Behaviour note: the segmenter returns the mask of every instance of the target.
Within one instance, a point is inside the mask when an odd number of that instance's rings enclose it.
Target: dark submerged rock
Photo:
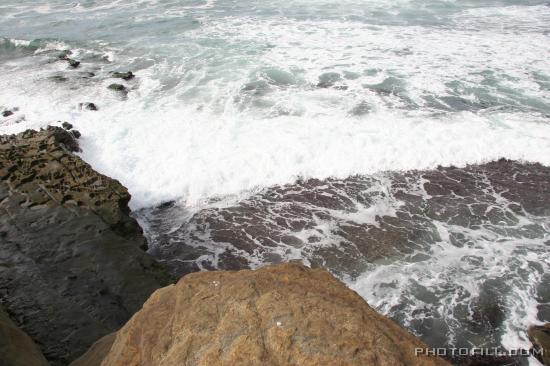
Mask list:
[[[136,76],[130,71],[126,72],[114,72],[112,75],[113,78],[118,78],[126,80],[130,80],[134,78]]]
[[[80,77],[85,78],[90,78],[95,77],[95,73],[86,71],[79,73]]]
[[[63,60],[68,60],[69,57],[72,53],[72,51],[68,50],[61,50],[57,56],[58,59]]]
[[[108,85],[108,89],[115,91],[122,92],[126,92],[127,90],[127,89],[124,85],[115,83]]]
[[[12,320],[38,344],[51,365],[66,365],[81,354],[97,339],[116,330],[126,322],[156,288],[167,284],[171,280],[163,268],[143,251],[147,245],[141,229],[135,220],[129,216],[129,193],[119,182],[96,172],[87,164],[71,152],[79,149],[75,139],[76,131],[66,131],[58,126],[39,131],[29,130],[17,135],[0,136],[0,212],[0,286],[0,298]]]
[[[186,213],[177,206],[151,209],[149,225],[153,234],[151,253],[169,266],[179,276],[197,269],[197,263],[204,269],[236,269],[249,268],[255,260],[264,263],[278,263],[285,260],[281,252],[281,243],[301,251],[311,264],[330,268],[333,273],[342,276],[359,277],[370,264],[407,255],[419,250],[426,251],[433,244],[442,240],[433,222],[441,221],[466,228],[475,228],[481,225],[498,228],[503,222],[511,226],[516,224],[510,210],[543,216],[549,215],[550,199],[550,168],[537,164],[529,164],[506,160],[500,160],[489,163],[458,168],[449,167],[423,171],[393,172],[379,176],[353,176],[345,179],[301,180],[294,184],[270,187],[235,204],[220,208],[208,208],[195,213],[187,224],[169,232],[163,229],[168,219]],[[471,301],[473,313],[464,312],[464,332],[492,332],[493,336],[485,336],[495,342],[505,314],[505,299],[511,289],[489,281],[484,287],[480,297]],[[372,222],[356,222],[345,218],[348,213],[354,213],[362,207],[369,207],[385,199],[401,204],[394,215],[377,215]],[[461,247],[469,243],[467,237],[452,235],[449,239],[454,246]],[[318,229],[318,221],[330,223],[330,237]],[[494,193],[511,201],[501,206],[495,201]],[[336,245],[315,245],[329,240]],[[214,254],[211,247],[226,248]],[[380,190],[375,188],[383,184],[386,189]],[[212,245],[219,242],[220,247]]]
[[[80,63],[81,62],[73,59],[68,58],[67,60],[69,64],[70,67],[75,68],[79,67]]]
[[[232,205],[202,209],[176,230],[169,226],[169,231],[165,229],[167,220],[186,214],[178,205],[159,206],[152,210],[150,220],[144,215],[153,236],[151,253],[161,259],[178,275],[201,269],[244,269],[259,263],[277,263],[288,260],[284,252],[288,247],[299,251],[313,266],[324,266],[344,278],[361,276],[370,265],[408,256],[416,251],[429,254],[431,246],[443,240],[434,222],[445,222],[458,228],[447,237],[452,245],[461,248],[472,246],[471,237],[458,235],[461,229],[474,230],[482,226],[488,233],[497,232],[504,226],[508,235],[523,237],[526,233],[516,233],[508,228],[517,226],[517,220],[526,214],[540,216],[540,222],[548,222],[550,202],[550,167],[502,159],[497,161],[463,167],[443,167],[423,171],[389,172],[372,176],[354,176],[344,179],[300,180],[294,184],[269,187]],[[471,346],[470,340],[489,347],[500,344],[503,322],[507,315],[507,301],[513,294],[512,277],[491,278],[480,284],[478,296],[455,308],[454,316],[462,329],[455,331],[456,347]],[[445,342],[449,327],[427,310],[418,307],[409,324],[431,347],[450,347]],[[456,365],[526,365],[526,357],[480,355],[451,358]],[[348,219],[348,214],[387,201],[400,203],[394,213],[377,215],[368,221]],[[408,296],[430,304],[437,304],[438,298],[430,288],[407,286]],[[537,291],[537,302],[548,304],[548,278],[544,277]],[[547,230],[536,225],[530,225],[528,236],[546,241]],[[482,263],[484,259],[473,254],[464,256],[464,264]],[[330,227],[329,235],[319,229],[318,221]],[[533,262],[530,272],[541,266]],[[497,247],[504,244],[496,241],[492,244]]]
[[[176,202],[177,201],[171,200],[169,201],[163,202],[156,207],[159,209],[165,209],[170,208],[175,206]]]
[[[537,307],[538,314],[537,315],[538,319],[542,321],[550,321],[550,304],[546,303],[548,304],[539,304]]]
[[[6,110],[2,112],[2,116],[4,117],[8,117],[14,114],[14,112],[9,110]]]
[[[49,81],[50,80],[54,82],[59,83],[66,82],[68,80],[67,77],[60,75],[56,75],[49,77]]]
[[[508,289],[502,284],[494,280],[487,280],[480,288],[480,294],[477,299],[473,302],[473,308],[472,321],[471,325],[473,330],[480,329],[489,329],[496,330],[504,321],[506,316],[505,315],[504,300],[502,294],[507,293]]]
[[[84,109],[92,111],[96,111],[98,110],[97,106],[94,103],[88,102],[84,103],[79,103],[79,107],[80,109]]]

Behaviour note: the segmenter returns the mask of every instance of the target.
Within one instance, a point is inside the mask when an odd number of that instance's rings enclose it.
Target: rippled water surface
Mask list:
[[[0,119],[0,132],[7,134],[66,120],[82,132],[82,157],[100,171],[121,181],[133,195],[131,203],[151,239],[152,253],[169,264],[177,273],[210,268],[241,268],[295,258],[327,267],[378,308],[432,344],[528,346],[524,327],[538,321],[548,321],[549,226],[548,197],[550,154],[550,5],[548,1],[371,0],[243,1],[119,0],[115,1],[3,0],[0,5],[0,109],[15,112]],[[57,56],[66,51],[82,64],[73,69]],[[132,70],[137,77],[127,81],[113,78],[112,72]],[[106,88],[113,83],[122,83],[128,91],[123,93]],[[96,103],[98,112],[78,107],[85,102]],[[521,162],[488,163],[503,158]]]

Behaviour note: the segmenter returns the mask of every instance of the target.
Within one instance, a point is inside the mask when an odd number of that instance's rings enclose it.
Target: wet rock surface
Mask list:
[[[80,66],[81,62],[77,60],[73,59],[69,57],[72,53],[70,50],[62,50],[57,56],[58,59],[62,61],[66,61],[71,68],[77,68]]]
[[[82,111],[82,109],[93,111],[97,111],[98,109],[95,103],[87,102],[83,103],[79,103],[79,107]]]
[[[57,127],[39,131],[26,131],[18,135],[0,136],[0,295],[2,302],[14,322],[36,342],[52,365],[65,365],[80,355],[98,338],[119,328],[143,303],[155,289],[168,283],[170,279],[162,267],[143,251],[147,245],[137,221],[129,216],[128,202],[131,196],[119,182],[96,172],[72,152],[79,150],[73,132]]]
[[[126,72],[113,72],[112,75],[113,78],[119,78],[125,80],[130,80],[134,78],[136,76],[130,71]]]
[[[113,83],[108,86],[108,89],[115,91],[122,92],[127,92],[127,88],[123,85],[121,84]]]
[[[48,79],[56,83],[63,83],[69,80],[68,79],[68,78],[62,75],[54,75],[48,78]]]
[[[3,366],[46,366],[49,365],[39,349],[29,336],[19,329],[0,306],[0,364]]]
[[[545,365],[550,365],[550,323],[547,323],[541,326],[533,326],[529,328],[528,333],[530,339],[533,344],[535,349],[538,356],[537,359]]]
[[[71,123],[67,122],[62,122],[62,127],[67,130],[71,130],[73,127],[73,125]]]
[[[75,68],[79,67],[80,63],[81,62],[73,59],[67,59],[68,63],[71,68]]]
[[[219,205],[199,211],[184,223],[173,222],[167,224],[171,217],[183,217],[177,205],[165,205],[141,214],[142,218],[151,225],[152,253],[173,268],[178,275],[199,269],[242,269],[258,263],[276,263],[292,259],[307,258],[311,264],[324,266],[339,274],[358,276],[369,263],[382,261],[423,248],[442,239],[434,221],[471,229],[483,227],[496,231],[507,230],[510,235],[515,235],[513,226],[518,220],[512,213],[542,216],[550,216],[550,168],[537,164],[526,164],[505,160],[500,160],[482,165],[472,165],[465,168],[440,168],[436,170],[351,177],[343,180],[329,179],[324,181],[313,179],[294,184],[266,189],[236,204]],[[450,239],[456,246],[463,246],[468,238],[453,234]],[[216,242],[219,249],[213,252],[209,242]]]
[[[196,273],[185,276],[177,284],[160,289],[153,294],[138,313],[117,333],[116,338],[110,337],[99,342],[113,342],[101,365],[248,365],[447,365],[445,361],[435,357],[415,356],[415,347],[426,347],[423,343],[390,320],[378,314],[357,294],[349,289],[323,269],[311,269],[297,263],[286,263],[253,271],[225,272],[221,271]],[[102,352],[91,352],[72,366],[98,364]],[[95,350],[109,348],[99,344]]]
[[[550,321],[546,305],[550,298],[550,287],[544,285],[548,270],[548,238],[550,234],[550,168],[541,165],[501,160],[459,168],[448,167],[425,171],[395,172],[338,179],[300,181],[295,184],[268,188],[239,201],[214,201],[197,211],[189,212],[177,204],[167,204],[139,213],[147,228],[152,254],[178,275],[199,270],[252,268],[265,263],[279,263],[299,258],[311,265],[324,267],[356,288],[379,311],[405,326],[433,347],[470,347],[474,338],[479,346],[502,347],[501,338],[512,329],[527,342],[527,310],[533,298],[538,302],[538,321]]]

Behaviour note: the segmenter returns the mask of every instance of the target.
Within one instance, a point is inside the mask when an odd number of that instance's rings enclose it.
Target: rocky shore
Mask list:
[[[30,336],[41,349],[51,365],[66,365],[84,352],[97,339],[116,330],[126,322],[154,290],[169,283],[172,279],[144,250],[147,246],[140,227],[131,216],[127,204],[130,199],[128,192],[120,183],[98,173],[72,152],[78,151],[77,134],[58,127],[49,127],[40,131],[27,131],[17,135],[0,137],[0,292],[3,307],[13,322]]]
[[[117,181],[98,173],[77,156],[79,133],[69,124],[63,124],[63,128],[57,126],[0,138],[0,366],[67,365],[77,366],[112,365],[404,365],[444,365],[448,362],[437,357],[415,356],[415,349],[428,347],[423,342],[371,308],[364,299],[323,269],[306,267],[294,262],[268,266],[255,270],[201,272],[188,274],[172,285],[175,279],[147,253],[147,243],[137,222],[130,216],[128,191]],[[548,327],[534,327],[528,332],[537,349],[548,349]],[[453,363],[470,365],[497,364],[465,359]]]
[[[0,364],[5,365],[44,366],[48,364],[37,345],[33,342],[31,338],[17,327],[1,307],[0,308]]]
[[[72,152],[79,151],[77,139],[79,135],[68,125],[0,137],[0,258],[0,290],[2,305],[0,353],[5,365],[66,365],[88,350],[74,365],[105,365],[158,364],[203,364],[337,364],[445,364],[437,358],[422,360],[414,357],[414,348],[423,346],[422,342],[370,308],[362,298],[321,269],[312,270],[297,264],[285,264],[256,271],[199,273],[186,276],[175,285],[163,288],[152,295],[141,310],[120,330],[121,326],[138,310],[153,291],[171,281],[167,272],[144,251],[147,247],[141,228],[129,215],[128,202],[131,196],[120,183],[96,172]]]

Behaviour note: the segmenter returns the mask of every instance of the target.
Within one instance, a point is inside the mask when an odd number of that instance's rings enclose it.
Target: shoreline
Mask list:
[[[48,339],[58,342],[60,338],[55,339],[56,330],[52,332],[52,322],[60,321],[56,308],[61,307],[68,311],[67,304],[60,305],[64,298],[75,296],[78,302],[89,301],[91,306],[99,306],[97,315],[104,313],[99,318],[110,319],[112,310],[104,307],[98,300],[106,296],[125,297],[129,296],[134,298],[132,306],[126,308],[128,313],[117,321],[118,326],[112,324],[100,332],[115,331],[136,311],[151,292],[151,287],[146,286],[142,279],[136,281],[134,277],[128,277],[118,284],[112,280],[128,269],[133,276],[141,276],[145,274],[145,278],[153,278],[160,275],[166,281],[169,277],[163,274],[164,269],[159,266],[141,249],[145,248],[142,244],[136,245],[143,238],[140,227],[129,216],[130,212],[127,206],[129,194],[119,183],[96,173],[70,151],[78,151],[78,144],[75,138],[79,134],[57,127],[52,127],[41,131],[28,131],[16,136],[1,136],[3,160],[8,162],[1,175],[3,187],[8,188],[3,195],[2,209],[10,213],[8,221],[2,224],[3,258],[16,258],[22,254],[44,263],[32,270],[18,258],[16,267],[11,267],[10,272],[4,272],[0,278],[4,279],[2,289],[7,292],[2,298],[2,302],[11,316],[42,348],[46,347],[45,355],[53,365],[61,364],[78,356],[94,341],[99,337],[92,334],[86,322],[74,323],[68,317],[59,324],[69,321],[76,332],[80,324],[86,329],[87,341],[79,340],[74,334],[66,339],[66,330],[60,330],[65,342],[69,342],[73,351],[70,355],[60,351],[59,344],[52,348],[43,342]],[[58,305],[52,304],[29,313],[21,305],[28,301],[37,296],[37,288],[22,285],[29,274],[35,278],[32,282],[41,287],[43,292],[49,286],[55,292],[62,290],[56,296]],[[49,247],[48,241],[61,243],[59,239],[67,242],[56,251],[70,243],[74,244],[84,239],[82,250],[88,246],[87,253],[93,253],[91,257],[85,254],[86,261],[78,259],[82,254],[71,249],[73,254],[52,255],[51,250],[56,247]],[[61,229],[67,224],[62,224],[54,232],[41,225],[45,217],[53,214],[52,219],[59,221],[64,216],[72,223],[68,227],[69,232],[65,233]],[[14,246],[16,239],[12,232],[16,227],[5,226],[14,220],[27,220],[33,229],[29,232],[25,227],[17,226],[21,232],[18,236],[25,237],[25,242],[20,241]],[[107,251],[99,262],[95,260],[90,263],[90,259],[97,256],[102,240],[107,240],[109,246],[115,245],[121,249],[115,252]],[[121,260],[116,258],[128,257],[129,253],[139,259],[142,267],[145,259],[149,264],[136,272],[131,266],[134,261]],[[111,229],[102,229],[88,238],[91,225],[106,225]],[[300,183],[311,188],[322,187],[324,183],[319,181],[305,181]],[[432,194],[448,195],[442,185],[432,187]],[[53,292],[47,292],[43,295],[38,295],[42,303],[52,298]],[[57,263],[78,263],[78,267],[65,264],[61,268],[53,269],[57,259],[62,261]],[[95,270],[86,274],[91,263],[106,268],[99,270]],[[112,244],[117,236],[127,238],[129,246],[121,242]],[[537,209],[537,203],[527,198],[525,202],[535,206],[525,206],[530,210]],[[73,285],[74,280],[84,287],[80,294]],[[497,166],[516,163],[503,160],[492,164]],[[98,275],[102,277],[97,291],[91,290],[95,285]],[[453,359],[454,363],[472,362],[471,358],[464,360]],[[333,208],[331,201],[315,201]],[[135,298],[135,290],[143,292],[142,297]],[[94,221],[94,215],[99,215],[102,223]],[[160,282],[152,282],[154,288],[160,287]],[[292,191],[292,186],[286,188],[281,187],[284,197],[284,189]],[[359,179],[358,177],[349,177],[350,182]],[[16,255],[10,247],[22,252]],[[23,323],[16,321],[22,317],[26,319]],[[73,239],[63,239],[69,233]],[[78,227],[86,228],[80,234]],[[41,244],[37,246],[32,244],[34,240]],[[36,303],[27,309],[36,309]],[[48,320],[42,317],[42,313],[47,314]],[[113,198],[120,200],[113,205]],[[109,234],[109,230],[113,230],[114,237]],[[134,287],[123,289],[132,283]],[[119,291],[130,291],[125,295]],[[454,168],[440,168],[452,171]],[[113,263],[116,267],[108,269]],[[107,278],[100,274],[106,272]],[[45,183],[38,183],[46,178]],[[27,198],[20,198],[21,193]],[[74,274],[76,269],[81,274]],[[70,182],[75,179],[76,185]],[[24,266],[28,267],[21,273]],[[515,194],[511,190],[508,194]],[[86,214],[89,209],[93,210]]]

